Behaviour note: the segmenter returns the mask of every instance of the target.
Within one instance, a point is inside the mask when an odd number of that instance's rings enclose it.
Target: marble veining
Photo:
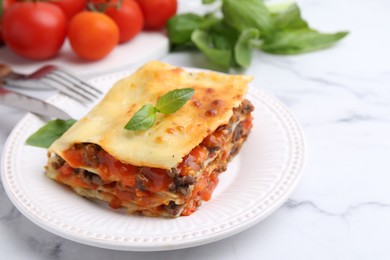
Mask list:
[[[385,115],[382,116],[382,117],[378,115],[379,116],[375,116],[356,114],[351,114],[351,115],[345,118],[337,120],[337,122],[346,123],[352,123],[366,121],[386,122],[390,122],[390,118]]]
[[[338,217],[344,218],[352,215],[355,211],[369,208],[374,207],[386,210],[390,210],[390,203],[388,204],[380,202],[373,201],[361,202],[353,205],[349,205],[346,209],[341,212],[333,212],[326,210],[323,209],[318,206],[313,202],[308,200],[302,201],[297,201],[290,199],[286,201],[286,203],[282,206],[288,209],[295,210],[304,210],[301,208],[308,208],[313,210],[317,213],[327,216]]]
[[[294,67],[294,64],[291,62],[276,62],[278,61],[271,59],[273,58],[269,58],[269,60],[265,62],[267,64],[271,66],[273,66],[279,69],[284,70],[291,73],[300,79],[305,81],[308,82],[312,82],[316,83],[320,85],[324,85],[328,87],[333,87],[345,89],[350,93],[354,94],[356,97],[360,98],[364,97],[364,95],[354,90],[350,85],[344,84],[335,80],[329,78],[328,75],[314,75],[306,74],[303,72],[301,72],[299,68]]]
[[[57,259],[61,259],[61,256],[63,251],[62,246],[63,248],[63,243],[50,240],[46,241],[43,241],[38,238],[31,236],[29,236],[25,238],[26,242],[31,249],[39,252],[44,258],[56,260]]]
[[[6,212],[6,214],[0,217],[0,220],[8,225],[14,225],[18,223],[19,222],[22,215],[15,207],[11,207],[11,209],[10,210]]]

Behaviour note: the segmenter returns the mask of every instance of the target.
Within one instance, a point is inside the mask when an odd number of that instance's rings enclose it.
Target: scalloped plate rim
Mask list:
[[[263,210],[253,216],[250,220],[243,223],[235,225],[232,229],[219,230],[216,234],[206,234],[190,239],[185,239],[173,241],[151,241],[147,242],[143,241],[117,241],[94,237],[87,234],[81,234],[73,233],[43,219],[35,214],[25,207],[12,189],[6,175],[10,171],[5,167],[8,165],[7,156],[13,150],[11,144],[16,141],[18,134],[18,130],[29,120],[34,120],[34,115],[28,113],[17,124],[9,136],[5,144],[1,160],[1,177],[6,193],[14,205],[31,221],[46,230],[60,236],[80,243],[103,248],[127,251],[157,251],[168,250],[192,247],[214,242],[241,232],[262,221],[274,212],[285,202],[297,185],[302,174],[305,162],[306,152],[303,133],[299,124],[295,118],[287,108],[279,101],[271,95],[262,90],[251,87],[249,92],[261,101],[267,104],[269,108],[278,109],[283,112],[285,118],[289,118],[296,129],[296,134],[297,142],[301,145],[295,148],[299,148],[298,166],[294,178],[285,189],[283,194],[279,196]],[[90,79],[91,82],[101,79],[116,78],[120,75],[130,73],[127,71],[112,73]],[[292,130],[286,128],[287,132]],[[201,69],[193,69],[194,71]]]

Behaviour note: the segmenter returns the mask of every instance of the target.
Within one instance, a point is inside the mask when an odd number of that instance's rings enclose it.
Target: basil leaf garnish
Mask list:
[[[156,120],[156,113],[159,112],[165,114],[170,114],[175,112],[181,108],[194,94],[194,89],[190,88],[185,88],[181,89],[176,89],[169,92],[160,97],[157,101],[156,107],[150,104],[143,105],[133,116],[128,122],[125,127],[125,129],[130,130],[145,130],[151,128],[154,124]]]
[[[128,122],[125,126],[125,129],[130,130],[145,130],[150,128],[155,123],[156,117],[156,110],[154,106],[149,104],[146,104],[141,107],[133,116]]]
[[[157,102],[155,108],[160,112],[166,114],[170,114],[175,112],[181,108],[193,95],[194,93],[194,89],[190,88],[182,88],[184,89],[179,89],[173,90],[160,97]]]
[[[45,148],[49,148],[51,144],[65,133],[76,121],[75,119],[65,120],[56,119],[57,120],[52,120],[50,121],[33,134],[26,140],[26,144],[33,146],[35,146]]]

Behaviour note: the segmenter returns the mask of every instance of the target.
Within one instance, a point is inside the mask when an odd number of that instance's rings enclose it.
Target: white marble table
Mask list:
[[[241,233],[220,241],[197,247],[172,251],[156,252],[125,252],[102,249],[79,244],[54,235],[40,228],[28,220],[13,206],[0,185],[0,259],[209,259],[390,259],[390,30],[390,0],[367,1],[353,0],[304,0],[299,2],[305,16],[313,26],[327,31],[350,30],[352,34],[333,48],[319,52],[296,56],[273,56],[256,52],[252,67],[244,73],[255,75],[254,85],[272,93],[286,104],[301,123],[306,136],[308,151],[307,167],[300,183],[288,201],[276,212],[264,221]],[[8,135],[18,120],[23,116],[23,112],[0,106],[0,152]],[[210,68],[210,64],[202,56],[195,53],[174,53],[162,59],[175,65]]]

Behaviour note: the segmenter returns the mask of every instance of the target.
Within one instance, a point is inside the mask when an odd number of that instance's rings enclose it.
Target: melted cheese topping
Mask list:
[[[251,81],[252,77],[247,76],[229,75],[211,72],[201,72],[197,73],[191,72],[159,62],[155,61],[147,64],[142,67],[132,75],[117,82],[107,94],[102,101],[85,116],[72,126],[63,136],[53,143],[49,150],[59,155],[65,159],[63,152],[74,144],[84,142],[97,144],[114,157],[122,162],[138,166],[144,166],[168,169],[175,167],[181,162],[183,158],[209,134],[219,126],[227,123],[232,115],[232,109],[240,104],[244,98],[247,88],[247,84]],[[195,92],[193,97],[178,111],[170,115],[158,114],[156,124],[146,131],[130,131],[123,128],[136,111],[146,104],[151,104],[155,105],[158,98],[170,91],[179,88],[194,88]]]

